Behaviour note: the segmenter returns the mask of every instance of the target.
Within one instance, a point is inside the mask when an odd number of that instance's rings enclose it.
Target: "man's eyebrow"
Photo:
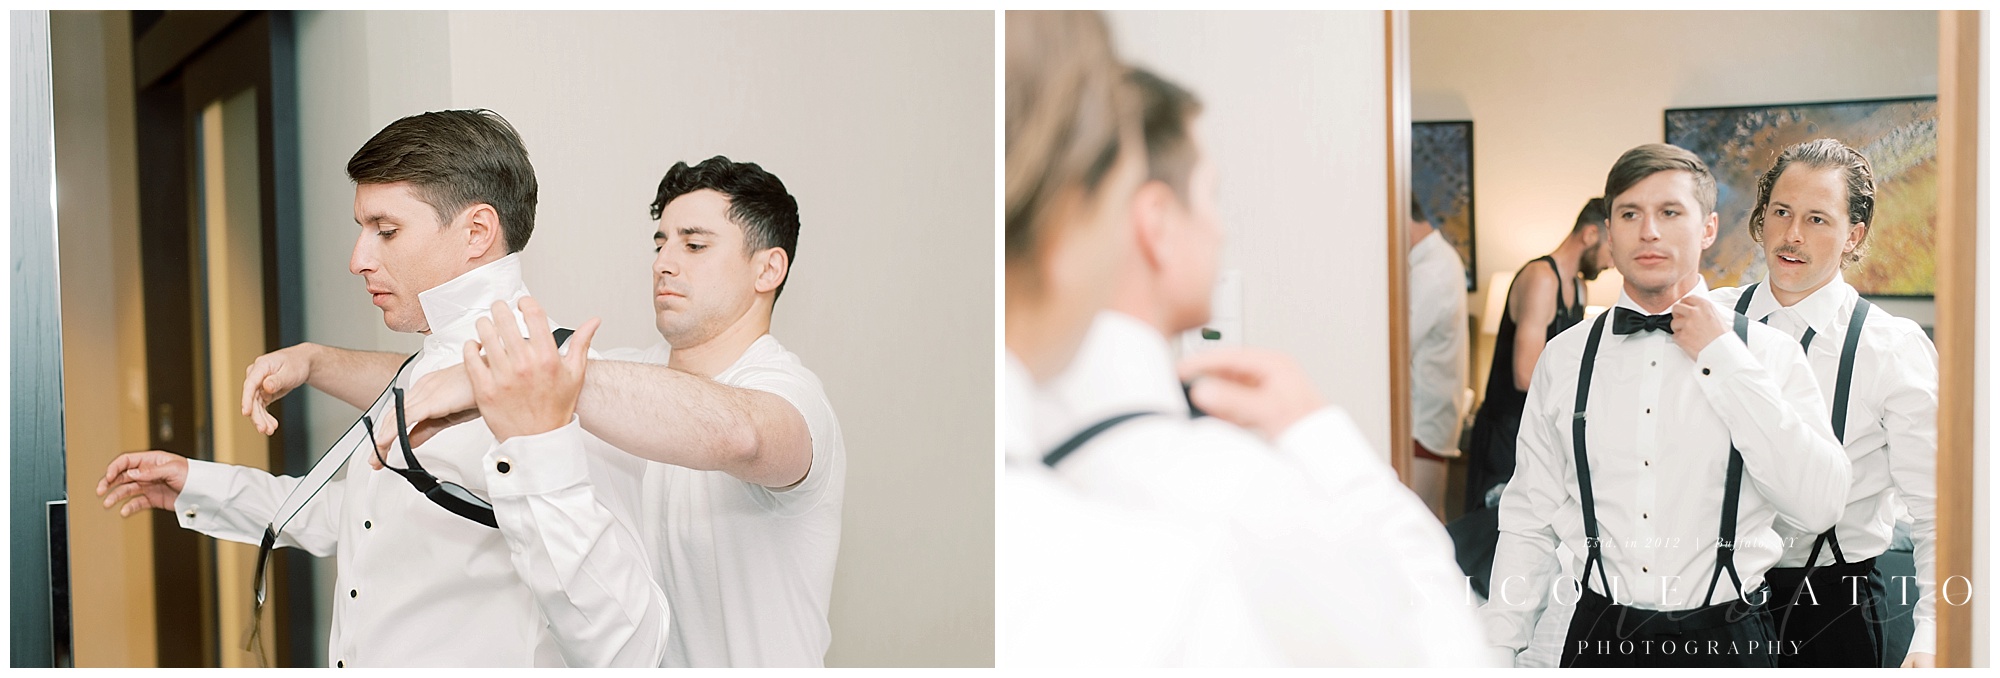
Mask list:
[[[702,235],[714,235],[714,232],[706,228],[693,226],[682,227],[677,230],[678,234],[683,236]]]

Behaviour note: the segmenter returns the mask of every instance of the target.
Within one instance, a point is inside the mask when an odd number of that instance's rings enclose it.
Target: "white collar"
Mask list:
[[[1773,294],[1768,276],[1752,294],[1752,300],[1745,315],[1754,320],[1760,319],[1782,308],[1788,308],[1819,335],[1829,333],[1843,318],[1842,309],[1850,306],[1852,299],[1858,297],[1858,292],[1844,281],[1843,276],[1837,273],[1831,281],[1789,307],[1782,307]]]
[[[1129,315],[1109,310],[1098,312],[1070,367],[1050,383],[1046,394],[1051,400],[1047,421],[1036,422],[1046,428],[1038,433],[1060,440],[1086,426],[1109,417],[1136,411],[1153,411],[1180,418],[1188,417],[1187,400],[1178,378],[1168,342],[1155,327]]]
[[[1615,306],[1617,308],[1626,308],[1642,314],[1652,314],[1640,307],[1630,298],[1628,293],[1621,286],[1621,291]],[[1696,284],[1682,297],[1701,295],[1704,299],[1709,289],[1704,277],[1696,276]]]
[[[521,298],[530,295],[521,277],[520,259],[517,253],[510,253],[502,258],[469,271],[418,295],[419,301],[431,331],[425,343],[457,348],[467,340],[476,338],[475,322],[480,318],[489,316],[492,302],[503,301],[511,307]]]

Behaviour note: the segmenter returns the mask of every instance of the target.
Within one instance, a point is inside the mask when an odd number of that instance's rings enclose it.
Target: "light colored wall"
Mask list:
[[[153,599],[151,515],[126,520],[99,507],[94,488],[112,458],[125,451],[144,449],[147,444],[146,382],[137,218],[137,167],[128,12],[58,12],[49,13],[55,122],[67,481],[69,508],[74,654],[76,667],[153,666],[157,662]]]
[[[1228,235],[1222,266],[1242,271],[1244,343],[1286,351],[1297,359],[1323,394],[1353,417],[1377,452],[1387,458],[1390,419],[1387,318],[1386,108],[1383,16],[1379,11],[1294,13],[1166,12],[1112,12],[1110,21],[1119,55],[1190,89],[1204,101],[1200,123],[1220,176],[1219,210]]]
[[[404,115],[444,108],[492,108],[508,118],[527,143],[540,185],[536,233],[523,255],[529,287],[565,324],[604,317],[599,347],[657,343],[648,294],[652,225],[646,211],[662,173],[676,160],[698,161],[717,154],[759,163],[783,179],[801,204],[802,230],[790,283],[775,312],[773,333],[822,378],[841,421],[849,457],[841,553],[836,572],[829,665],[992,665],[993,495],[994,26],[992,13],[657,13],[311,12],[299,17],[301,124],[309,340],[366,348],[414,350],[415,340],[388,332],[345,265],[355,232],[344,162],[374,131]],[[352,409],[320,397],[310,409],[317,441],[350,424]]]
[[[1474,172],[1478,289],[1469,299],[1469,309],[1483,311],[1489,278],[1496,272],[1510,272],[1559,245],[1586,200],[1602,192],[1606,171],[1625,149],[1662,140],[1665,109],[1935,95],[1937,90],[1937,16],[1935,12],[1517,12],[1413,11],[1410,25],[1413,119],[1474,121]],[[1590,304],[1615,304],[1621,280],[1610,270],[1589,286]],[[1928,324],[1935,316],[1930,304],[1892,301],[1896,313]],[[1492,338],[1482,336],[1473,378],[1483,389]]]

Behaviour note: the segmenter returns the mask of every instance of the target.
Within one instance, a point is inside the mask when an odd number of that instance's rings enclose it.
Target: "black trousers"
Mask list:
[[[1872,559],[1841,565],[1828,565],[1813,569],[1809,578],[1806,568],[1774,568],[1765,575],[1773,590],[1772,613],[1782,640],[1797,644],[1799,654],[1780,657],[1780,667],[1819,668],[1850,667],[1881,668],[1886,647],[1882,624],[1887,613],[1885,580]],[[1804,589],[1807,580],[1812,584],[1809,593]]]
[[[1582,594],[1568,630],[1560,667],[1625,668],[1651,667],[1682,668],[1776,667],[1778,655],[1791,650],[1781,645],[1766,602],[1769,589],[1749,594],[1748,601],[1736,600],[1687,611],[1654,611],[1613,604],[1610,599],[1586,589]]]

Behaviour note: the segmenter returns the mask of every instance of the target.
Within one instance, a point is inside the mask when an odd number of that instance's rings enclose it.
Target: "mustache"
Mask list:
[[[1807,256],[1796,247],[1788,244],[1782,245],[1772,254],[1777,255],[1785,256],[1802,261],[1810,262],[1811,258]]]

